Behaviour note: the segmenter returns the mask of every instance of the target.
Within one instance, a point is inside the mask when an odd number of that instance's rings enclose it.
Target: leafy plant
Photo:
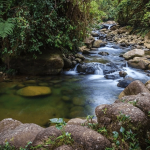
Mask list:
[[[102,110],[104,114],[106,114],[107,108],[103,109],[105,110]]]
[[[54,119],[50,119],[51,124],[52,123],[55,123],[56,124],[56,128],[60,130],[64,129],[63,128],[66,124],[64,120],[62,119],[64,118],[52,118]]]
[[[117,116],[117,120],[119,120],[119,122],[131,121],[130,120],[130,116],[128,116],[124,114],[123,114],[121,111],[119,116]]]
[[[103,134],[107,136],[107,129],[104,127],[100,128],[96,131],[99,133]]]
[[[11,35],[12,34],[15,27],[15,19],[11,18],[8,18],[6,21],[1,18],[0,19],[0,37],[4,38],[3,39],[9,35]]]

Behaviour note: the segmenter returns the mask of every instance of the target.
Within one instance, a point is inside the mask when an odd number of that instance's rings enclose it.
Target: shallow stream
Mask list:
[[[85,62],[89,63],[93,63],[97,68],[94,74],[81,74],[77,73],[76,68],[69,71],[63,72],[62,75],[57,76],[43,77],[29,77],[29,80],[25,77],[21,77],[13,79],[12,82],[0,82],[0,120],[10,117],[18,120],[24,123],[34,123],[38,124],[42,126],[49,126],[49,118],[65,118],[66,121],[71,118],[78,117],[85,117],[88,115],[93,115],[96,107],[101,104],[109,104],[113,103],[123,89],[124,88],[117,87],[118,81],[124,78],[120,77],[114,80],[108,79],[105,78],[102,70],[99,63],[103,63],[110,62],[114,63],[119,69],[127,72],[130,77],[141,80],[142,82],[146,82],[149,78],[144,71],[128,67],[127,63],[125,61],[122,57],[118,56],[131,48],[122,49],[112,43],[108,43],[105,47],[100,48],[92,52],[95,54],[84,55],[86,59]],[[46,96],[32,97],[23,97],[16,94],[17,90],[27,86],[46,86],[51,88],[52,93]],[[101,51],[110,53],[108,56],[102,56],[98,54]],[[119,70],[111,74],[119,74]]]

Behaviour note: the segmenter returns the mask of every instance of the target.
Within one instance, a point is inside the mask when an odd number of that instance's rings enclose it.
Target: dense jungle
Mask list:
[[[0,0],[0,150],[150,150],[150,0],[44,0]]]

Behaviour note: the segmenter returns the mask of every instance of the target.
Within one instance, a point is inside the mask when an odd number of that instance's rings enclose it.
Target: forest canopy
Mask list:
[[[35,53],[42,53],[42,50],[47,49],[58,49],[63,52],[72,51],[76,50],[80,43],[87,35],[88,30],[90,25],[111,19],[116,21],[122,26],[131,26],[136,29],[143,34],[149,30],[150,24],[150,0],[138,0],[140,1],[132,0],[68,0],[6,0],[2,0],[0,6],[0,36],[1,40],[0,46],[1,54],[5,53],[13,55],[18,55],[31,52],[36,57]]]

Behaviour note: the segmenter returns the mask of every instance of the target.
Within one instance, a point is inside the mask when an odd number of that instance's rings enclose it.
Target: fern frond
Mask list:
[[[5,21],[2,19],[0,19],[0,37],[4,38],[3,39],[9,35],[11,35],[13,32],[13,30],[15,26],[14,19],[12,18],[10,18]]]

